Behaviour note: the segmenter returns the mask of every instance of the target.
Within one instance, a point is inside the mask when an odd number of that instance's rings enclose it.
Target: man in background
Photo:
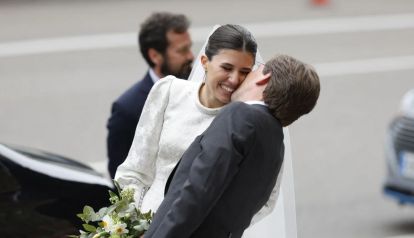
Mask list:
[[[107,151],[109,159],[108,168],[111,178],[114,178],[117,167],[124,161],[128,153],[134,137],[136,127],[149,92],[156,81],[168,75],[172,75],[182,79],[187,79],[191,71],[194,56],[191,50],[192,42],[188,30],[190,23],[186,15],[163,12],[159,12],[151,15],[147,20],[142,23],[138,38],[141,53],[148,64],[149,68],[143,79],[139,81],[121,95],[112,105],[111,115],[107,124],[108,133],[107,140]]]

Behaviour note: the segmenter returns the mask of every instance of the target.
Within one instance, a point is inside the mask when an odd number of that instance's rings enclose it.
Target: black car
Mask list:
[[[386,140],[387,175],[387,176],[384,186],[384,190],[385,194],[397,200],[401,204],[414,204],[414,89],[405,94],[401,103],[401,113],[392,120],[389,127]]]
[[[1,237],[14,238],[29,237],[34,238],[65,237],[69,234],[78,234],[82,221],[75,215],[82,211],[84,205],[89,205],[96,209],[109,205],[108,190],[113,190],[114,186],[111,181],[89,167],[73,160],[54,154],[32,149],[0,144],[0,231]]]

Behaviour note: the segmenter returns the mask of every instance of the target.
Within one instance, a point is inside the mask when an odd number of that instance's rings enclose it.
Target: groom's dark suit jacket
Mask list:
[[[241,237],[244,231],[249,225],[254,214],[258,212],[267,201],[274,187],[283,159],[284,152],[283,131],[280,123],[268,111],[267,107],[260,105],[250,105],[240,102],[228,104],[219,114],[204,133],[197,137],[184,154],[174,174],[164,200],[157,211],[149,229],[145,234],[145,238],[182,238],[191,237],[202,238]]]

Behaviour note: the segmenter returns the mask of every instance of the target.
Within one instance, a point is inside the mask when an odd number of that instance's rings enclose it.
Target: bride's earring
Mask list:
[[[207,71],[206,69],[204,75],[203,79],[203,83],[207,82],[206,81],[206,76],[207,78],[206,74],[207,76]]]

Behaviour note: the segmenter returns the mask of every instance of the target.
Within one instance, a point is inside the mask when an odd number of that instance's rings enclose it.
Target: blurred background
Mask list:
[[[298,0],[291,1],[273,0],[248,1],[242,0],[224,1],[152,0],[71,0],[0,0],[0,142],[29,146],[61,154],[91,165],[106,174],[106,122],[109,116],[111,103],[125,90],[145,74],[147,67],[138,50],[136,38],[140,23],[154,11],[169,11],[186,14],[192,21],[193,52],[197,54],[209,32],[215,24],[231,23],[242,24],[251,30],[257,38],[261,55],[266,60],[276,53],[289,54],[315,66],[321,76],[322,88],[320,99],[314,111],[290,127],[296,199],[298,238],[397,237],[414,237],[414,206],[401,206],[383,195],[382,188],[386,173],[386,165],[384,149],[386,132],[391,119],[397,115],[403,94],[414,87],[414,2],[407,0]]]

